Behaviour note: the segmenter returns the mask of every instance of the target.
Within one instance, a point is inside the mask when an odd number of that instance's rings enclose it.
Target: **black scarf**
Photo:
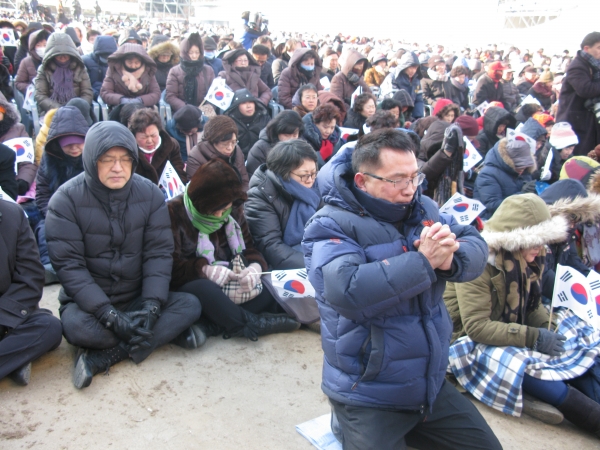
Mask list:
[[[204,61],[203,58],[196,61],[181,61],[181,66],[185,74],[184,81],[184,99],[187,104],[198,106],[198,99],[197,95],[198,87],[198,76],[202,70],[204,65]]]
[[[351,190],[360,204],[378,221],[396,224],[404,220],[411,215],[415,202],[415,200],[409,203],[398,204],[392,203],[383,199],[375,198],[366,192],[361,190],[352,182]]]

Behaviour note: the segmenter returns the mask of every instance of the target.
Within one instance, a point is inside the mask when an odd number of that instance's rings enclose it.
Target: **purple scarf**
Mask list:
[[[50,99],[63,105],[75,97],[73,71],[69,67],[71,61],[70,60],[64,63],[54,60],[56,68],[52,76],[52,84],[53,92]]]

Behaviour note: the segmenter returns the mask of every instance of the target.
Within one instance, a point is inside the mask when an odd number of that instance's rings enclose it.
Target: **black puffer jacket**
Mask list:
[[[134,159],[132,174],[136,169],[138,158],[136,141],[128,129],[118,123],[110,121],[95,124],[88,133],[83,154],[84,173],[64,184],[51,199],[46,220],[46,235],[50,257],[64,290],[59,296],[61,303],[75,302],[82,310],[100,318],[111,309],[111,304],[120,309],[132,300],[140,296],[147,300],[158,301],[163,305],[168,296],[174,246],[169,217],[163,194],[152,182],[134,173],[122,189],[110,190],[99,181],[97,169],[97,160],[110,149],[117,146],[125,148]]]
[[[42,214],[46,215],[50,199],[61,185],[83,172],[82,156],[72,157],[65,154],[59,143],[59,138],[68,135],[77,135],[85,138],[89,127],[80,110],[72,106],[66,106],[59,109],[53,117],[36,179],[36,202]]]
[[[283,236],[294,200],[292,196],[286,191],[277,176],[263,164],[254,173],[250,182],[250,188],[248,192],[248,200],[245,205],[245,215],[257,249],[263,254],[270,267],[277,270],[305,268],[303,252],[294,249],[283,242]]]
[[[257,170],[260,165],[266,163],[267,156],[276,143],[277,142],[271,142],[265,128],[259,133],[259,139],[250,150],[247,158],[246,169],[250,177]]]
[[[247,160],[249,151],[259,139],[259,134],[266,126],[270,119],[268,112],[264,105],[253,96],[248,89],[241,89],[235,92],[234,98],[232,103],[225,114],[233,119],[238,129],[238,137],[239,145],[244,155],[244,159]],[[255,114],[250,117],[245,116],[240,113],[238,108],[240,104],[251,101],[255,103]]]
[[[511,128],[514,129],[516,125],[516,119],[505,109],[498,107],[489,107],[486,111],[483,122],[483,128],[477,136],[477,140],[479,143],[478,151],[484,158],[487,153],[500,139],[497,135],[498,126],[502,124],[507,124],[507,128]]]

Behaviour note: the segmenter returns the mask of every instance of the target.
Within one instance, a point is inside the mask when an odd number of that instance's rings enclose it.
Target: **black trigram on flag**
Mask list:
[[[467,222],[469,220],[469,216],[468,215],[464,215],[459,217],[460,222]]]
[[[562,302],[567,302],[568,300],[568,298],[564,291],[561,291],[557,296],[561,303]]]
[[[479,205],[475,203],[476,204],[471,205],[472,210],[474,211],[478,211],[479,207]]]
[[[275,278],[276,277],[278,281],[280,281],[284,278],[286,277],[286,273],[284,272],[280,272],[276,274],[275,273]]]
[[[299,271],[295,274],[299,277],[303,279],[307,279],[307,273],[305,269]]]
[[[573,276],[570,272],[566,271],[560,278],[561,281],[566,282],[570,280]]]
[[[588,309],[587,312],[588,317],[591,319],[593,319],[594,315],[594,313],[592,312],[593,311]]]
[[[456,197],[458,198],[454,198],[453,201],[455,204],[459,203],[463,201],[462,197]]]
[[[591,290],[596,290],[600,289],[600,280],[596,280],[589,283]]]
[[[285,297],[294,297],[294,294],[287,292],[289,291],[284,291],[281,295]]]

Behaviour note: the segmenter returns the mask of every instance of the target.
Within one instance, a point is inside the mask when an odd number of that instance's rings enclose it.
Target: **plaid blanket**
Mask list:
[[[559,325],[557,332],[567,337],[565,345],[566,350],[560,357],[552,357],[526,348],[489,346],[484,344],[477,344],[467,337],[460,338],[450,347],[449,358],[449,367],[461,385],[481,402],[504,413],[519,417],[523,409],[522,390],[522,382],[524,374],[544,380],[568,380],[583,375],[594,363],[596,356],[600,354],[600,334],[568,309],[558,308],[555,310]]]

